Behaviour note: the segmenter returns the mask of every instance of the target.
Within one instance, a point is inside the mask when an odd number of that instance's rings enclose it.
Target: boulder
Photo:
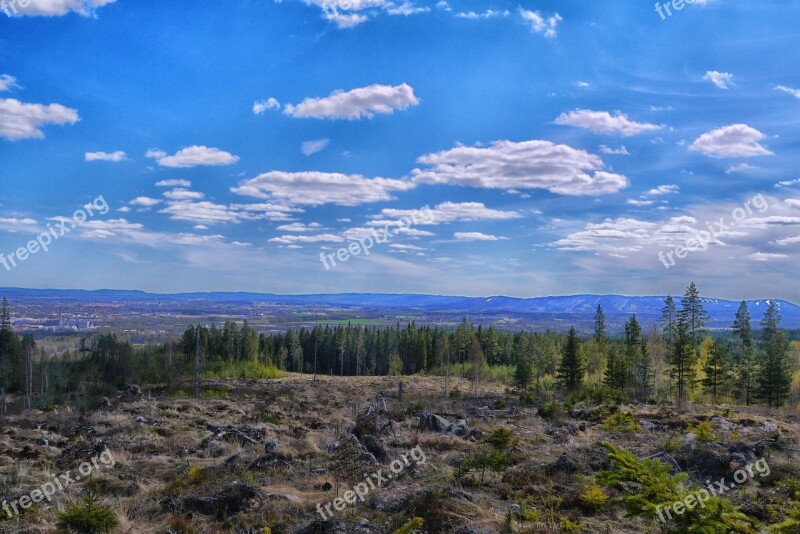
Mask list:
[[[418,429],[423,430],[427,430],[440,433],[445,431],[450,425],[448,421],[442,417],[426,411],[423,411],[420,417]]]
[[[445,433],[449,435],[459,436],[459,437],[468,435],[469,429],[467,421],[463,419],[458,419],[453,423],[447,426]]]

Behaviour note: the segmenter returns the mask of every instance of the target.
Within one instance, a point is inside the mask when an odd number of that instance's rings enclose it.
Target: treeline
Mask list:
[[[7,392],[32,397],[54,398],[74,392],[106,394],[130,384],[183,384],[195,377],[198,368],[202,377],[269,378],[283,371],[349,376],[353,375],[460,374],[478,383],[489,375],[507,377],[524,395],[536,396],[601,394],[622,401],[701,400],[782,406],[790,397],[798,343],[790,344],[780,325],[780,314],[771,303],[762,318],[760,335],[756,337],[745,301],[732,319],[732,335],[711,337],[705,327],[707,315],[695,283],[690,284],[678,306],[671,296],[666,299],[659,324],[645,327],[632,315],[621,336],[607,336],[603,309],[597,306],[592,336],[580,338],[573,328],[569,334],[501,331],[491,327],[473,326],[465,319],[453,330],[412,323],[383,328],[346,325],[294,329],[278,334],[259,333],[250,324],[192,325],[174,342],[136,347],[112,334],[82,340],[77,350],[51,355],[38,348],[32,336],[17,336],[13,331],[8,305],[4,298],[0,318],[0,388]]]

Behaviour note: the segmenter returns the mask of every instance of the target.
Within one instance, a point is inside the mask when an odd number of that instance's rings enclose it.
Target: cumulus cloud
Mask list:
[[[444,202],[426,210],[424,214],[419,210],[410,210],[390,208],[383,209],[379,215],[375,215],[368,224],[372,226],[407,226],[401,224],[401,219],[411,219],[415,225],[435,225],[459,222],[493,220],[497,221],[518,219],[524,217],[521,213],[514,211],[505,211],[492,209],[479,202],[464,202],[460,203]]]
[[[161,167],[175,168],[189,168],[199,166],[221,166],[234,164],[239,161],[239,157],[217,148],[211,148],[204,146],[192,146],[183,149],[170,156],[163,151],[152,149],[146,153],[146,157],[156,159]]]
[[[300,232],[300,233],[313,231],[318,230],[323,226],[318,223],[311,223],[307,225],[299,222],[283,225],[277,227],[277,231],[290,232]]]
[[[3,9],[11,13],[10,16],[41,16],[54,17],[66,15],[67,13],[74,12],[84,17],[95,16],[96,9],[115,2],[115,0],[31,0],[23,7],[23,2],[7,2],[3,4]]]
[[[320,234],[318,235],[285,235],[269,239],[269,242],[284,244],[309,243],[340,243],[346,240],[341,236],[333,234]]]
[[[659,125],[647,123],[641,123],[630,120],[625,114],[618,112],[614,115],[606,111],[595,111],[582,109],[578,109],[569,113],[564,113],[555,119],[555,123],[561,125],[567,125],[586,129],[600,133],[616,133],[627,137],[650,131],[654,131],[662,129],[664,125]]]
[[[237,211],[227,206],[218,204],[208,201],[179,200],[171,202],[159,212],[170,215],[172,220],[186,221],[208,225],[210,224],[237,223],[241,221],[241,216]]]
[[[759,143],[766,138],[765,134],[745,124],[734,124],[710,131],[703,134],[694,141],[689,149],[716,158],[743,158],[761,156],[770,156],[774,154]]]
[[[61,125],[68,124],[75,124],[79,119],[77,110],[66,107],[60,104],[34,104],[24,103],[15,99],[0,99],[0,137],[13,140],[29,139],[33,138],[38,139],[44,138],[42,127],[49,124]]]
[[[727,90],[731,84],[733,85],[732,81],[734,76],[729,73],[714,71],[707,71],[703,77],[703,81],[708,81],[712,83],[720,89]]]
[[[170,191],[164,192],[163,194],[165,198],[178,201],[181,200],[196,200],[204,198],[205,195],[203,193],[189,190],[184,188],[177,188]]]
[[[304,155],[309,156],[323,150],[329,145],[330,139],[322,139],[303,142],[301,145],[301,150]]]
[[[280,108],[280,102],[276,99],[272,97],[268,99],[254,102],[253,107],[253,114],[259,115],[269,110],[278,109]]]
[[[375,84],[369,86],[346,91],[337,91],[325,98],[306,98],[299,104],[286,106],[284,112],[289,115],[296,118],[335,119],[341,119],[354,120],[364,118],[372,118],[377,114],[391,114],[397,109],[402,110],[419,103],[419,99],[415,96],[413,88],[409,84],[404,83],[396,86],[391,86]]]
[[[497,11],[489,9],[482,13],[478,13],[474,11],[463,12],[459,12],[455,14],[456,17],[474,20],[481,19],[485,19],[502,17],[506,17],[510,15],[510,12],[506,10],[504,11]]]
[[[539,33],[543,33],[546,38],[555,38],[557,34],[557,26],[563,19],[558,13],[548,17],[543,16],[540,11],[534,11],[526,10],[520,7],[519,12],[521,17],[530,27],[532,32]]]
[[[457,240],[468,241],[497,241],[506,238],[499,237],[494,235],[486,234],[479,232],[455,232],[454,236]]]
[[[338,28],[343,29],[352,28],[369,20],[372,15],[381,12],[391,15],[407,16],[430,11],[430,7],[419,6],[407,1],[398,4],[390,0],[305,0],[306,4],[317,6],[322,10],[324,18],[336,24]]]
[[[415,187],[414,183],[403,180],[383,178],[369,178],[359,175],[318,172],[293,172],[271,171],[241,183],[230,190],[235,193],[255,198],[274,199],[293,205],[311,205],[334,204],[344,206],[355,206],[361,204],[394,199],[393,193],[411,190]]]
[[[161,180],[154,185],[157,187],[177,187],[186,188],[191,187],[192,183],[188,180],[180,179],[170,179],[166,180]]]
[[[456,185],[481,188],[511,190],[544,189],[557,194],[578,196],[607,194],[616,192],[629,186],[626,176],[606,172],[604,163],[599,156],[565,145],[558,145],[549,141],[537,140],[518,142],[503,140],[493,142],[490,147],[474,146],[458,146],[449,150],[425,155],[419,158],[418,162],[427,165],[427,169],[416,169],[412,171],[414,181],[422,183]]]
[[[741,164],[729,167],[725,172],[727,174],[732,174],[749,171],[756,168],[746,163],[741,163]]]
[[[161,200],[148,197],[144,196],[141,196],[134,199],[129,202],[130,205],[138,206],[146,208],[149,208],[159,204],[163,201]]]
[[[85,161],[88,162],[98,161],[119,162],[123,161],[127,159],[127,154],[123,151],[117,151],[109,153],[100,151],[102,152],[89,152],[85,153]]]
[[[677,185],[672,184],[668,185],[662,185],[655,188],[649,190],[646,194],[648,196],[657,196],[671,194],[675,194],[679,192],[681,188]]]

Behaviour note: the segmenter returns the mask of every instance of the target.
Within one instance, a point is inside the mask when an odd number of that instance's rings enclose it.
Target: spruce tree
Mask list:
[[[763,358],[758,380],[760,397],[771,407],[779,407],[783,405],[789,395],[791,387],[791,363],[789,355],[789,344],[784,331],[779,328],[781,317],[774,302],[770,302],[762,321],[762,334]]]
[[[585,365],[580,345],[575,329],[571,327],[566,344],[563,351],[562,358],[559,368],[557,377],[560,384],[568,391],[575,391],[582,385],[585,369]]]
[[[678,322],[682,322],[686,329],[686,332],[695,350],[699,349],[700,339],[703,332],[703,328],[708,318],[708,314],[704,308],[697,287],[693,281],[687,289],[681,302],[682,308],[678,313]]]
[[[738,373],[738,382],[740,387],[741,395],[744,400],[746,405],[750,405],[758,372],[757,366],[758,362],[754,355],[753,338],[753,333],[750,316],[746,301],[742,301],[737,311],[735,319],[732,328],[738,339],[737,356],[735,362]]]
[[[703,385],[706,391],[711,397],[713,402],[717,402],[718,393],[721,388],[727,368],[727,353],[724,346],[721,342],[714,340],[711,344],[704,371],[706,376],[703,381]]]
[[[676,323],[677,317],[677,310],[673,298],[669,294],[664,302],[664,306],[662,309],[660,322],[662,326],[663,335],[666,339],[667,343],[671,346],[676,336],[676,331],[677,327]]]
[[[682,321],[678,323],[675,341],[670,360],[671,369],[670,374],[676,390],[677,398],[680,403],[688,399],[689,393],[694,384],[695,378],[694,365],[697,357],[697,353],[692,343],[687,326]]]

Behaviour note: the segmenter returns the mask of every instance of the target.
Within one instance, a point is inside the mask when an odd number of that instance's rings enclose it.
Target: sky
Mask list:
[[[244,0],[173,2],[134,0],[0,0],[0,287],[137,289],[154,292],[247,291],[295,294],[361,292],[534,296],[584,293],[642,295],[680,294],[694,280],[704,296],[723,298],[783,298],[800,303],[800,285],[795,283],[800,249],[800,38],[800,5],[790,1],[741,2],[710,0],[682,3],[563,1]]]

